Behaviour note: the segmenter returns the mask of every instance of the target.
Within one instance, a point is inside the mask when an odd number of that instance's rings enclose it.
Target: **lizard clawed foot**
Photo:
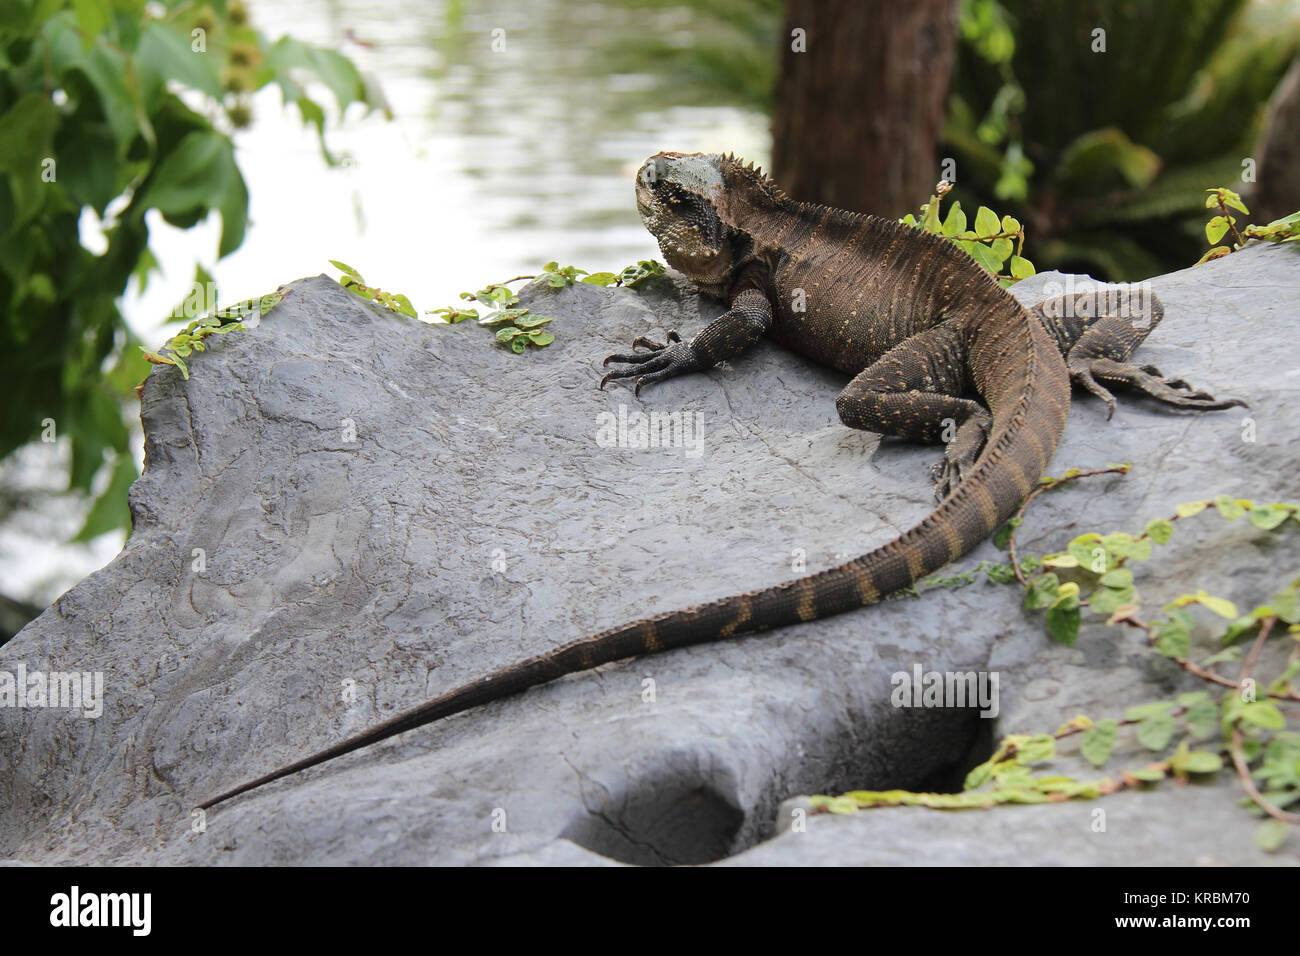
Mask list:
[[[974,462],[963,457],[952,459],[946,458],[931,467],[931,478],[935,485],[935,495],[936,501],[941,502],[950,496],[965,479]]]
[[[674,330],[668,330],[666,343],[658,343],[641,336],[633,342],[633,349],[644,347],[650,351],[643,352],[623,353],[608,356],[602,363],[607,366],[610,362],[625,363],[630,367],[608,373],[600,380],[600,389],[611,379],[637,377],[633,393],[639,395],[641,388],[699,368],[699,362],[689,344],[682,342],[680,335]]]
[[[1107,419],[1112,417],[1116,404],[1114,396],[1098,382],[1098,378],[1128,386],[1170,406],[1198,410],[1218,410],[1235,406],[1248,407],[1245,402],[1237,399],[1219,400],[1209,393],[1194,388],[1181,378],[1166,377],[1153,365],[1136,366],[1103,358],[1070,363],[1071,380],[1106,402],[1108,410]]]

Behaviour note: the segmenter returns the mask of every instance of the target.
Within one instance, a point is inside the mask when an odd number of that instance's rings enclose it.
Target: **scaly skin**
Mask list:
[[[360,734],[203,802],[201,808],[424,724],[608,662],[822,618],[873,603],[968,552],[1011,515],[1043,474],[1064,432],[1073,380],[1114,407],[1114,399],[1098,380],[1123,384],[1177,408],[1220,409],[1241,402],[1217,400],[1149,367],[1133,367],[1126,360],[1164,315],[1160,303],[1130,296],[1109,304],[1090,296],[1052,300],[1028,311],[953,243],[899,223],[791,201],[764,175],[729,156],[663,153],[650,158],[637,176],[637,206],[667,260],[705,292],[723,298],[732,306],[687,344],[673,331],[662,345],[638,338],[632,352],[605,359],[628,365],[602,379],[636,377],[636,389],[717,364],[742,352],[764,336],[854,377],[835,402],[844,425],[927,442],[946,441],[945,458],[935,471],[940,502],[931,514],[897,539],[837,567],[771,587],[621,625],[513,665],[441,695]]]

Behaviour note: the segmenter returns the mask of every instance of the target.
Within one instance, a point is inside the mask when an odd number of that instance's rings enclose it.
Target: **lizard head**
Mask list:
[[[649,158],[639,170],[636,180],[637,207],[646,227],[656,237],[666,261],[693,281],[705,285],[719,285],[731,266],[727,227],[720,208],[725,201],[725,185],[718,155],[661,152]]]
[[[739,224],[753,207],[784,201],[784,195],[758,170],[730,156],[698,153],[660,152],[649,158],[636,175],[637,208],[648,230],[656,237],[666,261],[700,286],[718,288],[724,286],[733,264],[734,239],[745,231]]]

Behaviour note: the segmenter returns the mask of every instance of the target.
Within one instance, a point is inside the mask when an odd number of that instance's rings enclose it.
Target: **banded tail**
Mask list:
[[[965,480],[919,524],[883,546],[837,567],[761,590],[733,596],[612,628],[518,663],[454,689],[344,741],[225,792],[198,805],[206,810],[235,796],[403,732],[553,680],[614,661],[826,617],[871,604],[969,552],[1008,518],[1041,477],[1063,433],[1070,399],[1070,383],[1063,360],[1041,324],[1007,294],[994,295],[994,314],[972,324],[968,362],[972,367],[991,370],[981,388],[994,420],[984,451]]]

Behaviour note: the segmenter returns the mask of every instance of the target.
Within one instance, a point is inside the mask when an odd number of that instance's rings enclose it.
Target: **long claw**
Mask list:
[[[645,353],[625,353],[609,355],[603,362],[602,365],[607,367],[610,362],[627,363],[635,363],[644,361],[649,356]]]
[[[1107,407],[1107,421],[1112,419],[1116,406],[1115,397],[1105,388],[1096,381],[1090,367],[1072,367],[1070,371],[1071,380],[1104,402]]]
[[[1082,363],[1072,363],[1070,370],[1072,380],[1107,402],[1109,420],[1114,410],[1114,400],[1108,391],[1097,382],[1096,378],[1118,383],[1137,390],[1165,404],[1178,408],[1197,410],[1219,410],[1235,406],[1249,407],[1245,402],[1236,399],[1220,400],[1204,390],[1195,389],[1183,379],[1163,376],[1154,365],[1133,366],[1103,358],[1095,358]]]
[[[689,345],[683,343],[679,334],[674,330],[667,330],[667,343],[661,344],[642,336],[633,341],[633,348],[645,348],[649,351],[614,354],[607,357],[603,363],[606,367],[612,362],[625,363],[628,367],[607,373],[600,381],[600,389],[611,379],[637,377],[633,393],[639,395],[641,388],[699,368],[699,362]]]

